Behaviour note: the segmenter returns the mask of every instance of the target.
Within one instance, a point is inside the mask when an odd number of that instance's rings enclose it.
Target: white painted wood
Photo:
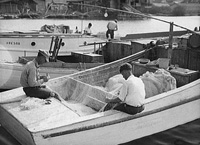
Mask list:
[[[61,103],[52,98],[52,105],[47,105],[37,109],[27,111],[19,111],[18,106],[19,102],[8,104],[1,105],[1,109],[5,109],[4,115],[6,111],[24,125],[20,130],[24,127],[32,134],[35,141],[37,145],[49,144],[56,145],[63,145],[67,143],[72,144],[91,144],[91,139],[95,140],[95,144],[116,144],[126,142],[162,131],[176,126],[182,124],[189,122],[195,119],[200,118],[200,91],[199,93],[200,79],[190,84],[168,92],[153,97],[146,100],[145,111],[137,115],[133,116],[113,110],[105,112],[90,114],[92,115],[82,116],[83,117],[78,116],[70,110],[64,105],[58,105]],[[6,94],[4,91],[4,95],[9,94],[9,90]],[[74,114],[70,115],[69,111]],[[193,91],[193,95],[191,95],[191,91]],[[16,91],[20,89],[20,88],[14,90]]]
[[[60,53],[62,55],[71,54],[72,51],[91,52],[94,50],[94,47],[79,47],[79,45],[83,45],[85,41],[86,42],[88,43],[93,42],[98,42],[103,40],[101,39],[96,37],[77,34],[29,34],[9,33],[2,33],[4,32],[0,33],[0,49],[1,55],[0,60],[15,61],[21,56],[33,56],[37,55],[39,49],[45,49],[48,51],[50,47],[51,41],[53,36],[58,36],[62,37],[63,46],[61,46]],[[35,46],[30,44],[35,43]]]
[[[105,112],[97,112],[104,106],[105,98],[113,96],[99,87],[94,86],[98,84],[105,84],[105,81],[110,77],[117,74],[119,65],[125,62],[129,62],[133,60],[138,56],[144,53],[139,52],[139,53],[117,61],[94,68],[81,72],[76,73],[71,75],[53,79],[47,84],[48,86],[59,93],[62,98],[67,101],[63,103],[51,98],[52,101],[50,105],[43,105],[37,108],[26,110],[20,110],[20,100],[26,97],[23,92],[22,88],[19,88],[5,92],[0,93],[0,116],[2,116],[0,123],[23,144],[47,145],[62,145],[71,144],[75,145],[102,144],[117,144],[126,142],[146,136],[166,130],[174,127],[194,120],[200,118],[200,79],[178,88],[149,98],[145,100],[145,110],[139,114],[133,115],[129,115],[125,113],[114,110],[110,110]],[[29,139],[28,144],[22,140],[27,137]]]
[[[200,116],[200,111],[196,111],[196,110],[200,110],[200,105],[199,107],[200,100],[195,101],[190,103],[187,103],[178,107],[174,107],[163,111],[147,115],[146,116],[135,119],[129,120],[124,122],[93,129],[85,131],[54,137],[46,139],[43,139],[40,135],[40,138],[38,134],[37,139],[38,144],[42,145],[43,144],[62,145],[66,143],[75,145],[82,144],[93,144],[93,143],[101,145],[102,144],[117,144],[126,142],[139,138],[146,136],[163,131],[176,126],[179,125],[186,123],[193,120],[195,118],[199,118]],[[193,107],[190,106],[192,105]],[[120,118],[120,113],[119,116]]]
[[[21,73],[24,67],[24,65],[16,62],[0,62],[0,75],[1,73],[0,82],[0,89],[15,89],[13,88],[21,87],[20,83],[20,79]],[[45,75],[47,73],[50,75],[51,79],[58,77],[75,73],[81,71],[81,67],[79,63],[64,63],[63,61],[63,65],[58,62],[49,62],[49,63],[40,67],[40,73],[41,75]],[[103,64],[101,63],[85,63],[85,67],[86,69],[94,67]]]

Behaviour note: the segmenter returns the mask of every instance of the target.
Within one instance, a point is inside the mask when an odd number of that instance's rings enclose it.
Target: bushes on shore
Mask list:
[[[184,16],[185,15],[185,11],[184,7],[177,5],[179,6],[174,7],[172,11],[172,15],[175,16]]]
[[[169,15],[171,11],[170,7],[162,6],[163,7],[151,6],[153,7],[149,9],[149,13],[154,14],[160,14]]]
[[[147,9],[140,10],[145,13],[149,13],[155,15],[166,15],[179,16],[183,16],[185,15],[185,11],[184,7],[177,5],[176,7],[164,6],[161,7],[153,6],[151,8]]]

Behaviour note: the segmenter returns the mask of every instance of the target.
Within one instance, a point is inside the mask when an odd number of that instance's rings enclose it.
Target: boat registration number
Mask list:
[[[20,42],[6,42],[7,45],[20,45]]]

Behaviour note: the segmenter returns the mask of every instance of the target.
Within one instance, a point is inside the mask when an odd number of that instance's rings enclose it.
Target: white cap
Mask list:
[[[46,59],[46,62],[49,62],[49,53],[47,51],[43,50],[40,49],[38,53],[42,54]]]

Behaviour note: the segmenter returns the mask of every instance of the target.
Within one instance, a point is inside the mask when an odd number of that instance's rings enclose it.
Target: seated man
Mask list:
[[[46,99],[50,97],[54,97],[59,100],[61,101],[62,98],[57,95],[56,93],[52,91],[43,84],[49,80],[49,76],[40,76],[39,71],[39,66],[44,63],[49,61],[49,58],[48,53],[43,50],[39,50],[37,57],[33,60],[27,63],[24,68],[21,74],[20,81],[21,84],[26,95],[30,97],[36,97],[42,99]]]
[[[143,105],[145,97],[145,87],[143,82],[140,78],[136,77],[132,74],[132,67],[130,64],[126,63],[120,67],[120,72],[125,80],[126,86],[127,88],[125,93],[123,92],[124,95],[118,95],[120,96],[114,99],[106,99],[106,102],[109,104],[105,107],[104,111],[110,109],[113,104],[116,104],[113,109],[117,110],[133,115],[138,113],[144,110],[144,105]]]

